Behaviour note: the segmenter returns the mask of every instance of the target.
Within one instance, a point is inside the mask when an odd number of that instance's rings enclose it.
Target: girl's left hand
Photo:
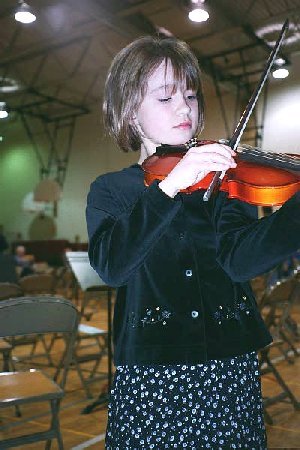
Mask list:
[[[215,171],[226,171],[230,168],[235,168],[236,164],[234,157],[236,154],[229,146],[217,143],[214,143],[190,148],[184,156],[163,181],[159,182],[159,187],[169,196],[173,198],[179,191],[188,187],[192,186],[200,181],[210,172]]]

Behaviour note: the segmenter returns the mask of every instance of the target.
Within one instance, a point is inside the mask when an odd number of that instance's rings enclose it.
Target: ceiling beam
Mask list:
[[[86,41],[91,39],[91,36],[85,36],[81,34],[75,36],[70,39],[66,40],[65,39],[61,40],[52,40],[51,44],[31,50],[26,50],[22,52],[15,56],[4,58],[0,61],[0,68],[8,67],[6,66],[10,65],[17,64],[34,58],[65,47],[75,44],[82,41]]]

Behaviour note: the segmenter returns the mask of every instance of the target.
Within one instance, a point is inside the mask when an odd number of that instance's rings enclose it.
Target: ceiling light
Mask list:
[[[205,2],[205,0],[190,0],[190,11],[188,15],[189,19],[192,21],[200,23],[200,22],[204,22],[208,20],[209,16],[208,12],[202,7]]]
[[[19,5],[16,11],[15,16],[15,20],[19,22],[27,24],[30,23],[34,22],[36,19],[36,17],[32,12],[30,7],[25,1],[21,0]]]
[[[272,74],[274,78],[278,79],[282,79],[286,78],[289,74],[289,73],[288,69],[284,68],[285,67],[282,67],[275,69]]]
[[[204,22],[208,20],[209,16],[208,12],[205,10],[201,8],[196,8],[189,12],[188,16],[191,21],[201,23],[199,22]]]
[[[280,31],[282,27],[282,23],[273,23],[260,28],[255,31],[256,35],[265,40],[267,44],[271,46],[271,47],[275,46],[276,42],[275,40],[271,40],[274,33],[280,32]],[[300,34],[298,28],[298,24],[293,24],[295,23],[290,22],[289,27],[289,36],[286,36],[284,40],[283,45],[286,46],[296,42],[299,42],[300,38]],[[270,38],[267,37],[270,36]]]
[[[286,60],[280,57],[278,58],[273,62],[278,66],[281,66],[285,64],[286,64]]]
[[[3,76],[0,75],[0,93],[8,94],[11,93],[15,92],[21,89],[22,88],[21,85],[19,85],[17,81],[11,78]]]
[[[0,102],[0,119],[4,119],[8,117],[8,113],[7,109],[6,104],[5,102]]]

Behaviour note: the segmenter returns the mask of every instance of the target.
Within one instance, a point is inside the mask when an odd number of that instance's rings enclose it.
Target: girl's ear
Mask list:
[[[140,136],[140,137],[144,137],[145,135],[140,125],[138,118],[134,115],[130,120],[130,122],[129,122],[131,126]]]
[[[134,117],[133,115],[129,122],[132,127],[133,128],[137,130],[139,133],[140,131],[140,125],[137,117],[136,116],[135,114]]]

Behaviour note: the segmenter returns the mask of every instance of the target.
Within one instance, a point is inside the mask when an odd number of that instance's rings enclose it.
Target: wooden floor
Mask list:
[[[72,369],[69,374],[66,389],[66,394],[62,403],[60,416],[61,428],[64,440],[65,450],[79,450],[83,449],[94,450],[104,450],[104,439],[106,424],[107,407],[98,408],[88,415],[82,414],[82,410],[94,400],[87,399],[76,371]],[[300,449],[300,411],[295,411],[290,402],[280,402],[268,408],[269,413],[274,421],[274,425],[267,425],[268,444],[270,449]],[[273,357],[277,360],[276,366],[295,395],[300,401],[300,357],[295,358],[294,362],[290,364],[285,360],[280,360],[280,354],[274,351]],[[32,430],[39,431],[46,430],[50,415],[43,404],[38,407],[21,407],[23,417],[35,416],[30,422],[18,428],[23,432]],[[14,409],[8,408],[0,410],[0,426],[9,428],[0,434],[0,450],[1,448],[1,439],[17,435],[17,428],[13,426],[19,420],[15,415]],[[105,299],[98,302],[98,308],[87,324],[106,329],[106,316]],[[278,385],[272,375],[263,375],[262,384],[264,396],[274,395],[279,390]],[[90,386],[95,399],[104,387],[106,382],[100,381]],[[21,449],[36,450],[44,449],[44,443],[37,443],[17,448]],[[102,362],[102,370],[107,367],[106,356]],[[51,449],[55,450],[58,448],[54,440]],[[53,350],[59,352],[59,341]],[[300,343],[295,344],[300,347]]]

